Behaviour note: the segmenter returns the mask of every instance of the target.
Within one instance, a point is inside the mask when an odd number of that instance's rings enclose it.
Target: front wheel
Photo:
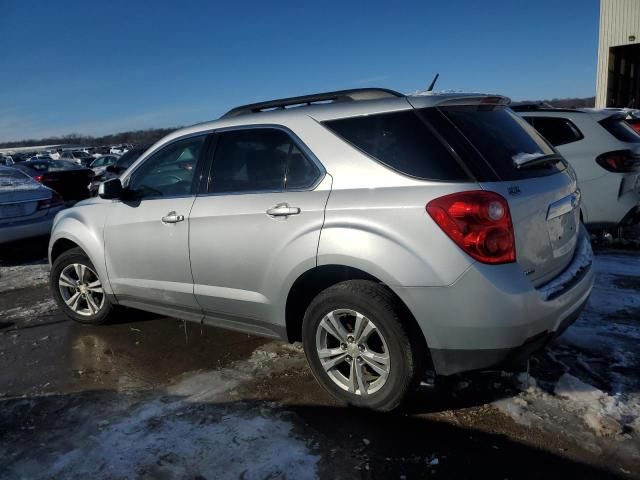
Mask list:
[[[74,248],[63,253],[53,262],[50,279],[50,288],[58,305],[65,315],[80,323],[97,325],[108,322],[114,307],[104,293],[102,281],[99,277],[93,264],[80,248]]]
[[[423,353],[419,349],[420,342],[410,336],[405,312],[398,300],[388,288],[370,281],[354,280],[337,284],[320,293],[312,302],[307,310],[303,323],[303,339],[305,354],[315,377],[324,388],[335,397],[352,405],[382,411],[389,411],[398,407],[415,384],[421,369]]]

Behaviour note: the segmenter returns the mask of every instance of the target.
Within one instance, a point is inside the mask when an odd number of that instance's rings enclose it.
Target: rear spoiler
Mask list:
[[[498,95],[476,94],[434,94],[432,95],[408,96],[407,99],[411,105],[415,108],[440,107],[449,106],[476,105],[486,105],[507,106],[512,102],[509,97]]]

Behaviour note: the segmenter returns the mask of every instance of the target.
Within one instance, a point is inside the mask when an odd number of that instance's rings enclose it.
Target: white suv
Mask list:
[[[536,105],[523,105],[511,107],[533,126],[555,147],[572,166],[578,178],[578,184],[582,194],[581,214],[585,225],[591,229],[608,229],[640,222],[640,135],[627,124],[624,113],[613,110],[577,109],[561,109],[547,108]]]

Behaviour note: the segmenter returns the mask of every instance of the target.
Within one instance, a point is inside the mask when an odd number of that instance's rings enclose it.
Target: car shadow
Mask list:
[[[109,478],[116,470],[119,476],[137,476],[144,471],[148,478],[168,478],[164,465],[172,471],[189,472],[189,478],[230,478],[229,465],[223,457],[234,457],[234,470],[253,472],[252,478],[294,478],[287,474],[314,455],[317,478],[456,478],[528,479],[551,478],[611,479],[628,477],[592,464],[593,458],[578,450],[557,454],[550,445],[540,448],[514,440],[504,435],[471,429],[425,416],[398,414],[380,414],[348,408],[307,405],[282,406],[276,402],[250,400],[221,402],[197,400],[158,392],[127,396],[114,391],[94,391],[0,400],[0,455],[3,459],[5,478],[48,478],[61,463],[69,470],[58,472],[69,475],[99,474],[100,478]],[[286,437],[297,443],[294,448],[279,450],[283,433],[259,429],[272,420],[277,427],[287,422]],[[237,451],[251,451],[254,446],[274,450],[266,464],[253,463],[253,455],[238,456]],[[103,439],[114,446],[115,452],[106,447],[94,448]],[[91,462],[84,461],[83,456],[91,456]],[[131,442],[134,437],[142,446]]]

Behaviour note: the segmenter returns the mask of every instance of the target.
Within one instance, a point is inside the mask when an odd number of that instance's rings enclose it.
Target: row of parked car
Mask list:
[[[96,195],[100,184],[106,180],[116,177],[123,172],[146,150],[146,146],[130,147],[123,155],[109,154],[91,158],[89,162],[77,150],[70,154],[63,152],[57,160],[48,155],[38,155],[17,163],[13,162],[0,165],[0,244],[25,238],[49,234],[55,213],[80,201]]]

